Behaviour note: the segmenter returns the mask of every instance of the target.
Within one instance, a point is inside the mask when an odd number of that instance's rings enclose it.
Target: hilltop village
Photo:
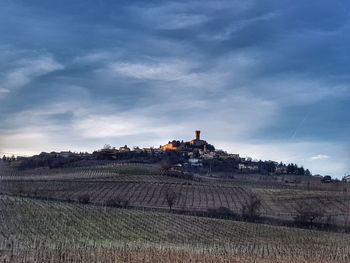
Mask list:
[[[53,152],[48,153],[44,152],[31,157],[19,157],[15,158],[3,157],[3,161],[15,162],[19,169],[42,167],[56,168],[64,166],[73,166],[78,163],[85,162],[85,164],[107,161],[135,163],[166,163],[174,168],[187,171],[205,174],[219,172],[229,173],[264,174],[280,174],[307,175],[311,175],[310,171],[294,164],[285,164],[272,161],[253,160],[248,157],[242,157],[238,154],[232,154],[225,151],[216,149],[214,146],[201,138],[201,132],[196,129],[193,140],[185,141],[173,140],[156,148],[152,147],[148,148],[143,148],[135,147],[131,148],[126,145],[116,148],[106,144],[101,150],[94,151],[93,153],[81,152],[78,153],[69,151]]]

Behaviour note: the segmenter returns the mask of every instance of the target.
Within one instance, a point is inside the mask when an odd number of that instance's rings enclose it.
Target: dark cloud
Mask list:
[[[10,150],[31,152],[67,146],[90,150],[105,143],[124,144],[156,145],[173,137],[182,138],[196,128],[203,129],[211,141],[236,152],[247,153],[249,149],[270,158],[282,156],[295,162],[311,161],[310,156],[328,155],[330,161],[338,160],[337,174],[347,172],[350,168],[344,161],[344,147],[350,143],[346,135],[350,133],[348,114],[350,94],[348,69],[350,64],[348,47],[350,43],[349,4],[345,0],[332,3],[324,0],[315,2],[299,1],[127,1],[5,1],[0,2],[0,76],[3,81],[0,85],[0,147]],[[244,141],[246,149],[236,149],[237,141]],[[325,141],[330,152],[323,152]],[[96,122],[104,131],[96,130]],[[325,165],[318,170],[328,171]],[[16,144],[5,143],[13,139]],[[44,143],[38,148],[38,140]],[[305,151],[304,155],[294,154]],[[271,154],[269,147],[275,149]]]

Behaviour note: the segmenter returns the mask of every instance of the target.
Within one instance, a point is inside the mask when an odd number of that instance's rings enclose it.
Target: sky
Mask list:
[[[191,140],[195,129],[202,130],[202,138],[220,149],[256,159],[292,162],[310,169],[313,174],[329,174],[339,178],[350,173],[350,4],[348,0],[331,1],[271,0],[162,1],[64,0],[1,0],[0,8],[0,154],[9,153],[28,155],[56,150],[91,151],[102,148],[105,143],[117,147],[124,145],[146,147],[164,144],[173,139]]]

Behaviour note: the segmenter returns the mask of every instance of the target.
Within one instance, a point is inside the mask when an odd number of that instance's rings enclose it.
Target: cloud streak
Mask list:
[[[319,160],[324,160],[329,158],[329,156],[324,154],[319,154],[315,156],[313,156],[310,158],[312,161]]]
[[[13,63],[13,68],[4,74],[3,75],[3,81],[0,90],[4,93],[8,93],[15,89],[21,88],[29,83],[33,80],[39,77],[64,68],[64,66],[57,62],[49,55],[42,55],[42,56],[31,58],[21,59]]]

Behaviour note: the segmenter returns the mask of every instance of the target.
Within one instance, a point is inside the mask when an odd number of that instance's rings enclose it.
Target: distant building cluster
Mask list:
[[[350,183],[350,175],[345,175],[347,176],[344,176],[342,180],[344,181],[342,182],[345,182]]]
[[[183,164],[188,165],[195,167],[201,167],[205,161],[217,159],[226,160],[232,159],[238,161],[240,160],[239,154],[228,154],[227,152],[220,150],[216,150],[214,146],[210,144],[206,141],[201,139],[201,131],[196,129],[194,139],[185,142],[177,140],[170,141],[166,144],[159,148],[164,152],[175,152],[184,156],[188,157],[187,161]]]
[[[117,155],[121,153],[130,153],[140,154],[144,153],[149,154],[155,156],[161,156],[168,153],[170,154],[172,153],[180,155],[189,157],[189,163],[198,166],[202,165],[200,159],[212,159],[216,158],[229,159],[239,159],[239,154],[228,154],[227,152],[220,150],[216,150],[214,146],[210,144],[206,141],[200,138],[200,131],[196,129],[195,134],[195,138],[191,140],[186,142],[177,140],[170,141],[166,144],[161,146],[158,148],[143,148],[135,147],[131,149],[126,145],[118,149],[107,145],[101,150],[97,152],[104,155],[108,156],[112,159],[117,159]]]
[[[170,141],[166,144],[160,147],[164,151],[187,151],[200,150],[206,152],[210,152],[215,151],[215,147],[213,145],[209,144],[204,140],[200,140],[200,131],[196,129],[195,133],[195,137],[193,140],[187,141],[188,142],[174,140],[170,142]]]
[[[32,168],[45,166],[50,168],[61,167],[79,161],[83,161],[87,163],[100,160],[105,160],[125,162],[154,163],[160,163],[167,161],[171,163],[173,167],[178,169],[201,173],[207,171],[208,173],[215,172],[243,173],[250,174],[256,173],[265,174],[288,175],[301,175],[312,176],[309,170],[292,163],[288,164],[279,163],[269,160],[270,161],[253,160],[249,157],[243,158],[238,154],[232,154],[225,151],[216,149],[213,145],[202,139],[200,130],[196,130],[193,139],[188,141],[178,140],[174,140],[158,147],[140,148],[136,146],[131,148],[126,145],[117,148],[106,144],[103,148],[92,153],[64,151],[47,153],[43,152],[38,155],[30,157],[9,157],[3,156],[2,161],[18,162],[18,168]],[[350,182],[350,176],[343,177],[343,182]],[[325,180],[328,178],[319,177]]]

